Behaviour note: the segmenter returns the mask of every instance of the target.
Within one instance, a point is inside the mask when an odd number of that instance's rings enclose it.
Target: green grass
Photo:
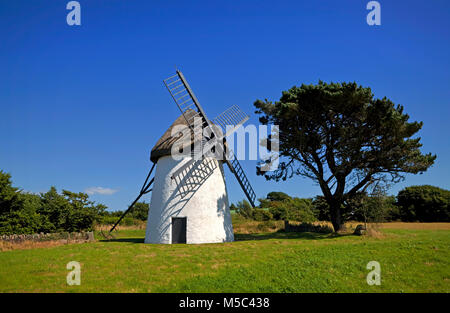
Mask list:
[[[0,292],[450,292],[450,286],[450,232],[446,230],[397,230],[385,229],[381,238],[305,233],[301,234],[279,233],[236,235],[237,242],[221,244],[187,245],[155,245],[143,244],[144,230],[133,230],[121,231],[117,240],[34,249],[0,252]],[[81,286],[70,286],[66,285],[66,264],[73,260],[81,263]],[[381,264],[381,286],[369,286],[366,282],[366,264],[373,259]]]

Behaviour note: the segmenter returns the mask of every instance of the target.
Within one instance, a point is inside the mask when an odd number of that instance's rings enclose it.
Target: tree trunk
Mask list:
[[[341,203],[332,203],[334,204],[330,205],[330,210],[331,220],[335,233],[346,230],[345,229],[345,227],[341,211],[340,204]]]

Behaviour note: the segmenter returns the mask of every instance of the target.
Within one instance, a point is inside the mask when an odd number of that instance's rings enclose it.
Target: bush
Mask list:
[[[252,219],[253,217],[253,209],[249,202],[246,200],[241,200],[243,201],[239,201],[236,206],[232,205],[235,209],[235,212],[243,217],[248,219]]]
[[[271,230],[277,228],[277,225],[275,221],[271,221],[267,220],[268,221],[264,221],[264,222],[257,225],[257,230],[259,231],[266,232]]]
[[[288,224],[287,229],[284,230],[287,232],[306,232],[325,233],[331,233],[335,231],[329,226],[327,225],[317,225],[303,222],[303,223],[296,225]]]
[[[132,217],[141,221],[147,221],[149,209],[149,203],[143,202],[137,202],[129,214]]]
[[[273,219],[273,217],[272,213],[268,210],[258,208],[254,208],[252,212],[252,218],[257,221],[268,221],[272,219]]]
[[[450,191],[429,185],[424,185],[422,186],[413,186],[405,188],[398,193],[397,198],[397,204],[400,210],[400,217],[403,221],[407,221],[411,222],[415,221],[424,222],[450,222]]]
[[[293,199],[289,199],[281,201],[272,201],[266,205],[270,206],[269,210],[275,220],[289,220],[307,222],[312,222],[317,220],[312,210],[312,199],[291,198]]]
[[[282,192],[270,192],[265,199],[259,199],[260,203],[259,208],[252,208],[248,201],[244,200],[237,203],[237,205],[233,204],[229,207],[234,209],[237,214],[247,219],[251,219],[257,221],[282,220],[291,220],[307,222],[312,222],[317,220],[312,209],[313,207],[311,199],[293,198]]]
[[[273,217],[271,213],[269,210],[260,208],[252,208],[248,201],[244,200],[238,202],[237,205],[231,205],[230,208],[232,207],[238,215],[246,219],[251,219],[257,221],[267,221],[272,219]]]

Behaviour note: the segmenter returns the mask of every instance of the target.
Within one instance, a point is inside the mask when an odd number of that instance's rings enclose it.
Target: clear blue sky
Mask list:
[[[11,173],[15,185],[32,192],[45,192],[53,185],[60,190],[83,191],[93,186],[119,190],[111,195],[94,194],[93,199],[107,205],[114,210],[123,209],[134,199],[150,166],[149,153],[156,141],[180,113],[161,82],[178,66],[185,74],[201,102],[211,116],[215,116],[232,104],[236,104],[252,116],[251,122],[257,123],[253,106],[255,99],[278,100],[283,90],[302,83],[316,83],[320,79],[326,81],[355,81],[372,89],[376,97],[386,97],[404,106],[411,119],[425,122],[421,133],[424,152],[436,153],[438,157],[434,166],[423,175],[411,176],[390,190],[394,194],[402,187],[415,184],[430,184],[449,189],[450,79],[450,1],[381,1],[381,26],[368,26],[366,22],[366,1],[347,0],[323,1],[212,1],[169,1],[81,0],[81,26],[67,26],[66,21],[66,0],[1,0],[0,8],[0,169]],[[243,165],[259,197],[265,196],[269,191],[278,190],[300,197],[311,197],[321,192],[309,179],[298,178],[282,183],[268,182],[255,175],[255,161],[244,161]],[[227,172],[230,200],[234,202],[245,197],[233,177]]]

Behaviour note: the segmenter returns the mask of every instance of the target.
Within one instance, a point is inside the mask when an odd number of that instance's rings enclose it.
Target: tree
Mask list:
[[[331,221],[329,205],[323,196],[316,196],[313,200],[312,204],[313,206],[313,211],[316,218],[320,221]]]
[[[273,217],[271,213],[269,210],[261,208],[253,208],[248,201],[244,199],[244,200],[238,202],[235,206],[233,203],[230,207],[230,209],[232,208],[238,214],[243,217],[247,219],[252,219],[256,221],[267,221],[272,219]]]
[[[280,161],[278,169],[272,172],[261,172],[261,164],[257,168],[258,174],[277,181],[300,175],[311,179],[319,185],[324,197],[330,208],[331,221],[336,232],[344,228],[343,212],[343,204],[358,192],[363,192],[374,182],[394,183],[404,179],[403,173],[423,173],[434,163],[435,155],[420,153],[420,138],[410,138],[422,128],[422,122],[408,122],[409,116],[403,112],[403,106],[397,105],[387,98],[375,99],[370,88],[359,86],[355,83],[326,83],[319,81],[318,85],[307,85],[295,86],[283,92],[279,101],[275,102],[257,100],[254,104],[261,123],[279,125],[279,136],[270,136],[268,146],[278,143]]]
[[[263,209],[259,208],[254,208],[252,211],[252,219],[256,220],[257,221],[266,221],[274,219],[272,213],[268,210]]]
[[[66,231],[71,232],[85,230],[91,230],[95,222],[99,220],[101,214],[106,210],[106,206],[99,204],[96,205],[94,202],[89,200],[89,196],[84,193],[76,193],[65,190],[63,190],[61,195],[57,192],[56,188],[52,186],[48,192],[41,194],[41,205],[37,212],[41,215],[46,217],[46,224],[42,225],[43,231],[48,232]]]
[[[130,215],[130,216],[134,218],[142,221],[146,221],[148,216],[149,208],[149,203],[143,202],[137,202],[134,206]]]
[[[359,192],[349,201],[345,204],[348,206],[349,217],[353,220],[365,222],[364,223],[367,228],[367,222],[376,223],[384,222],[388,216],[389,206],[390,205],[389,198],[386,194],[384,190],[380,188],[376,188],[370,195],[365,192]]]
[[[66,223],[63,227],[64,230],[69,231],[92,230],[94,223],[100,220],[100,216],[105,212],[107,207],[102,204],[95,204],[95,202],[90,200],[88,194],[80,192],[78,193],[63,190],[62,195],[69,204],[69,210],[67,218]]]
[[[281,192],[270,192],[269,194],[268,192],[266,199],[270,201],[282,201],[290,199],[292,199],[290,196],[285,193]]]
[[[18,208],[20,205],[18,188],[12,187],[11,175],[0,170],[0,214],[4,214]]]
[[[244,200],[238,202],[235,207],[236,207],[236,213],[246,218],[252,218],[253,214],[253,209],[249,202],[248,201],[244,199]]]
[[[312,209],[313,207],[311,199],[305,199],[294,197],[296,198],[289,199],[284,201],[287,206],[287,214],[286,219],[289,220],[298,221],[302,222],[309,223],[316,221],[316,219]]]
[[[11,175],[0,170],[0,234],[18,234],[38,232],[42,223],[43,217],[36,213],[36,209],[39,207],[40,199],[38,195],[26,193],[21,193],[18,188],[12,186]]]
[[[405,188],[398,193],[397,198],[397,204],[400,209],[400,218],[404,221],[436,222],[450,222],[450,191],[429,185],[424,185],[422,186],[413,186]]]

